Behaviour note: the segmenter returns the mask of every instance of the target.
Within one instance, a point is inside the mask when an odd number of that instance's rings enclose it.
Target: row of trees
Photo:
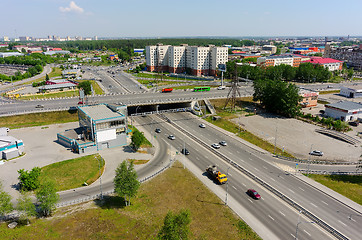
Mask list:
[[[316,82],[325,82],[329,80],[332,76],[331,72],[327,69],[322,66],[318,65],[314,65],[310,63],[301,63],[299,67],[291,67],[293,66],[283,64],[266,68],[260,67],[254,67],[247,65],[242,65],[240,66],[231,61],[232,62],[227,62],[227,68],[226,77],[230,78],[234,75],[236,66],[237,72],[238,77],[247,78],[253,80],[259,80],[266,79],[275,80],[292,81],[296,81],[305,83]],[[251,62],[249,61],[256,62],[249,59],[245,61]]]
[[[2,74],[0,74],[0,80],[9,81],[15,81],[24,79],[29,78],[38,74],[42,72],[43,71],[43,67],[40,65],[36,65],[33,67],[29,67],[25,73],[23,74],[19,71],[16,72],[14,76],[10,76]]]

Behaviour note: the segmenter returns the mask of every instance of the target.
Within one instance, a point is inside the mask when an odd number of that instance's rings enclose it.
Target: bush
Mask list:
[[[41,173],[41,169],[39,167],[35,167],[30,171],[29,171],[22,169],[18,170],[19,175],[20,174],[18,178],[20,182],[19,181],[20,189],[22,190],[29,191],[34,190],[38,188],[40,184],[39,177]]]

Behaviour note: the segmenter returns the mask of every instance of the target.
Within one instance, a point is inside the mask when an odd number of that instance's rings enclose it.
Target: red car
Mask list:
[[[78,105],[83,105],[83,103],[84,102],[80,101],[79,100]]]
[[[248,189],[247,192],[248,195],[257,200],[261,198],[261,196],[257,193],[259,192],[257,192],[253,189]]]

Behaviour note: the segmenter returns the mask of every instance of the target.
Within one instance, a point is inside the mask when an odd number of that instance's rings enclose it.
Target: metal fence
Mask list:
[[[318,160],[320,161],[312,160],[307,160],[295,158],[287,157],[279,155],[273,155],[276,157],[280,159],[286,160],[289,161],[302,163],[311,164],[331,165],[358,165],[361,163],[355,162],[348,162],[332,161],[324,160],[326,161]]]

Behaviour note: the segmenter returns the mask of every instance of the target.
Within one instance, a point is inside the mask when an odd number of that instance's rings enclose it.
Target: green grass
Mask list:
[[[131,206],[124,207],[123,198],[117,197],[106,197],[104,204],[95,203],[82,204],[57,210],[54,217],[46,219],[33,219],[30,226],[21,226],[10,230],[5,223],[0,224],[0,239],[34,240],[41,239],[95,239],[139,239],[144,240],[157,239],[157,233],[162,227],[164,218],[168,211],[178,212],[182,209],[189,209],[191,218],[189,239],[206,239],[210,240],[223,239],[244,239],[255,240],[260,238],[208,189],[203,184],[177,161],[172,167],[153,179],[142,184],[136,197],[131,199]]]
[[[35,113],[21,115],[2,117],[0,117],[0,127],[7,127],[12,129],[17,128],[40,126],[46,125],[55,124],[65,123],[78,121],[78,116],[77,111],[57,111],[53,112]]]
[[[320,95],[325,94],[326,94],[340,93],[340,90],[328,90],[324,91],[320,91],[319,93]]]
[[[309,174],[309,177],[331,189],[350,199],[359,204],[362,204],[362,175],[357,176],[343,175],[323,175]]]
[[[61,74],[62,70],[61,69],[57,67],[53,67],[51,72],[48,74],[49,78],[57,77],[63,75]],[[46,76],[44,76],[42,77],[37,79],[30,82],[25,83],[22,85],[26,85],[30,83],[37,82],[45,81]]]
[[[327,101],[321,100],[317,100],[317,103],[320,104],[329,104],[329,102]]]
[[[144,136],[143,142],[140,147],[141,148],[148,148],[152,147],[152,145],[150,141],[145,137]],[[131,134],[136,130],[140,131],[134,126],[130,125],[128,125],[129,130],[131,130]]]
[[[90,155],[55,163],[44,167],[43,168],[40,177],[40,181],[48,178],[56,181],[58,191],[62,191],[75,188],[81,187],[84,183],[91,184],[99,178],[99,162],[101,165],[101,170],[103,173],[104,167],[104,161],[99,154]]]

